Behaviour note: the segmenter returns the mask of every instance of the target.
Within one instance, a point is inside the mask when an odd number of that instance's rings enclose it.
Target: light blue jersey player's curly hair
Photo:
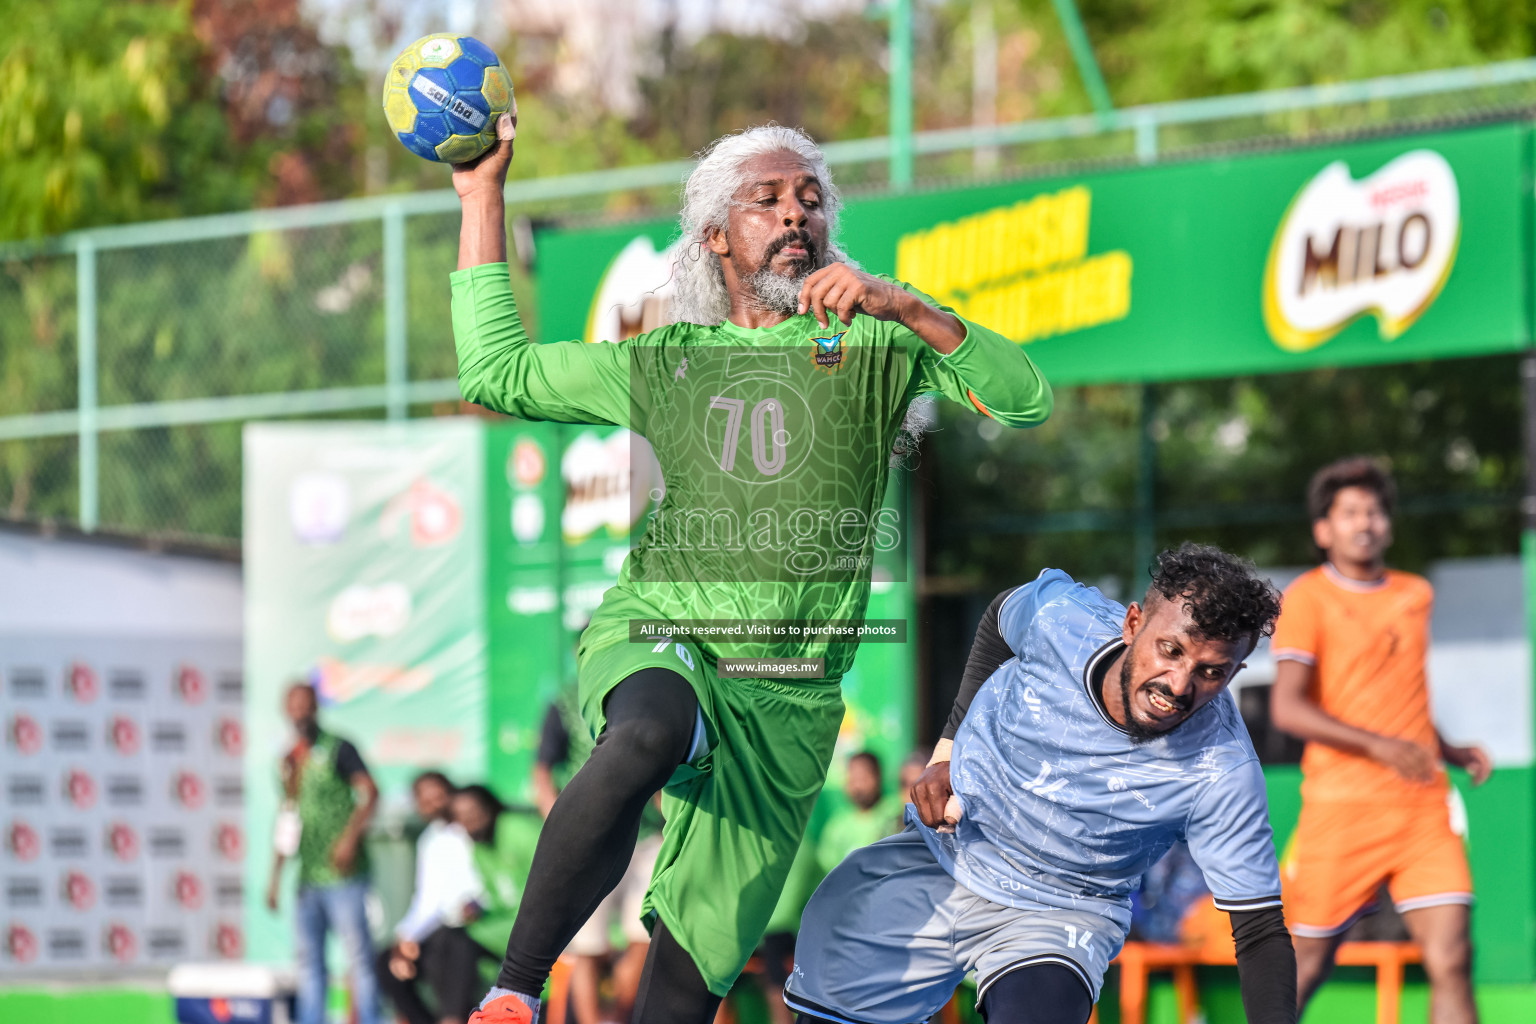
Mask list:
[[[827,219],[829,239],[834,239],[841,202],[824,155],[806,132],[772,123],[722,137],[703,151],[700,160],[683,185],[679,255],[675,273],[675,293],[670,304],[671,321],[710,325],[721,324],[731,311],[720,258],[703,244],[710,229],[725,229],[735,194],[744,182],[743,167],[750,159],[771,152],[788,151],[805,159],[822,185],[822,208]],[[851,262],[833,240],[819,257],[819,267],[835,262]]]

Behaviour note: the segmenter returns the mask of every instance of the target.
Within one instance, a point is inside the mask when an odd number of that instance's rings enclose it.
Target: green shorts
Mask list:
[[[658,916],[693,958],[713,994],[726,995],[758,944],[775,909],[827,773],[845,710],[837,681],[794,682],[718,677],[712,664],[689,642],[639,643],[618,642],[581,650],[578,657],[581,715],[595,737],[603,730],[605,698],[623,679],[644,668],[664,667],[686,677],[698,698],[709,748],[678,769],[662,792],[663,842],[642,908],[648,922]]]

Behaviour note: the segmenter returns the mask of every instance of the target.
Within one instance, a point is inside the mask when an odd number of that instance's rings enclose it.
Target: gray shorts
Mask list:
[[[795,967],[785,989],[785,1002],[794,1010],[852,1024],[913,1024],[926,1021],[944,1007],[969,970],[978,972],[978,1002],[993,981],[1015,969],[1038,963],[1058,963],[1076,972],[1096,1002],[1109,961],[1117,954],[1125,938],[1117,923],[1092,912],[1059,909],[1021,910],[995,904],[962,887],[939,865],[915,829],[911,829],[853,852],[825,878],[805,909],[795,951]]]

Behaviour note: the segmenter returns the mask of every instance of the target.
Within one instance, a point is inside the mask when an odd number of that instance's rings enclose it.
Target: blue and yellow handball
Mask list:
[[[496,142],[498,117],[513,108],[513,91],[509,72],[492,49],[473,37],[439,32],[422,38],[408,46],[391,65],[385,79],[383,105],[389,125],[405,148],[427,160],[458,164],[480,156]]]

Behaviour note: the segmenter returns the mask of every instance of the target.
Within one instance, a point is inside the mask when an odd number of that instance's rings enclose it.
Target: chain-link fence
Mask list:
[[[84,527],[235,544],[241,529],[241,424],[252,419],[335,416],[404,418],[454,410],[457,394],[446,279],[456,260],[457,202],[448,190],[100,229],[0,252],[0,517],[68,521]],[[1144,163],[1211,152],[1525,114],[1536,108],[1536,59],[1337,85],[1176,103],[1047,121],[920,133],[914,139],[919,180],[1014,177],[1059,171],[1064,164]],[[512,183],[507,192],[513,214],[554,220],[669,209],[687,165],[674,163]],[[884,189],[888,138],[832,143],[825,148],[846,188]],[[515,266],[514,284],[531,327],[536,325],[536,298],[525,266]]]

